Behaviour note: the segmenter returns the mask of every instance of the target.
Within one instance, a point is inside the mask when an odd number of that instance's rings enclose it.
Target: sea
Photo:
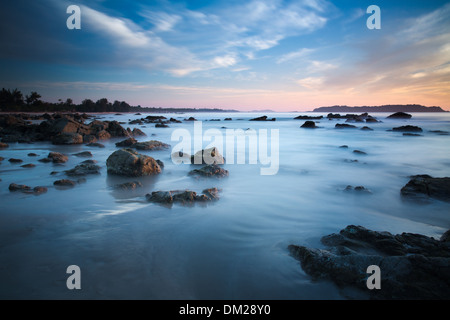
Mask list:
[[[328,120],[325,114],[303,113],[308,116],[323,115],[315,129],[300,128],[306,120],[294,120],[300,113],[266,113],[273,121],[248,121],[265,114],[257,113],[195,113],[152,114],[178,119],[182,123],[170,123],[168,128],[155,128],[155,124],[129,125],[128,121],[146,117],[150,114],[93,114],[96,120],[118,120],[123,126],[142,130],[147,136],[136,137],[140,141],[157,140],[170,145],[170,149],[138,152],[163,161],[165,167],[159,175],[135,178],[115,176],[107,173],[106,159],[119,148],[114,145],[123,138],[100,141],[106,148],[96,148],[83,145],[60,146],[45,142],[11,144],[0,152],[0,216],[0,299],[85,299],[254,300],[339,300],[368,298],[368,292],[339,287],[329,280],[314,280],[302,270],[300,262],[292,257],[287,249],[290,244],[326,249],[320,240],[325,235],[337,233],[348,225],[359,225],[378,231],[419,233],[438,239],[450,226],[450,203],[432,199],[417,201],[403,198],[400,191],[412,175],[425,174],[435,177],[450,177],[450,134],[450,117],[450,113],[413,113],[411,120],[387,119],[388,113],[372,113],[379,123],[352,123],[357,129],[336,129],[335,125],[346,120]],[[223,167],[230,175],[223,178],[196,178],[188,173],[199,166],[173,163],[171,153],[182,140],[191,142],[192,154],[215,143],[227,160]],[[220,200],[202,204],[184,205],[177,202],[170,207],[148,202],[145,195],[154,191],[191,190],[200,194],[204,188],[220,188]],[[85,160],[73,154],[89,150],[100,167],[100,174],[86,176],[85,180],[68,189],[54,188],[53,181],[68,178],[64,172]],[[48,192],[39,195],[8,191],[11,183],[48,187]],[[81,290],[69,290],[67,267],[77,265],[80,270]],[[38,162],[53,150],[70,156],[64,165]],[[423,130],[419,136],[406,136],[390,129],[404,125],[420,126]],[[227,131],[243,135],[246,142],[239,150],[236,139],[233,151],[226,138]],[[143,186],[130,191],[118,190],[115,185],[129,181],[139,181]],[[364,191],[346,190],[348,186],[364,186]],[[9,163],[8,158],[22,158],[22,164]],[[32,169],[20,166],[29,163],[36,164]],[[269,174],[261,174],[271,165],[273,169]],[[257,140],[251,140],[246,133],[251,132]],[[258,153],[254,153],[255,141],[258,141]],[[359,130],[364,125],[374,130]],[[193,116],[197,121],[183,121]],[[38,157],[29,157],[28,153],[36,153]]]

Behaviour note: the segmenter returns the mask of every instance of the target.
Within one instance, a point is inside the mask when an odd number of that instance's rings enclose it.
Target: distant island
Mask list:
[[[389,112],[449,112],[444,110],[440,107],[435,106],[429,107],[424,106],[415,104],[409,104],[407,105],[393,105],[371,106],[357,106],[353,107],[347,106],[338,106],[320,107],[313,110],[312,112],[319,112],[323,113],[336,112]]]
[[[202,112],[240,112],[236,110],[228,110],[216,108],[171,108],[151,107],[131,106],[126,101],[117,101],[111,102],[104,98],[100,99],[95,102],[90,99],[85,99],[79,104],[74,104],[72,99],[69,98],[64,101],[60,100],[56,103],[46,102],[41,100],[41,95],[36,92],[32,92],[28,95],[24,95],[20,90],[16,89],[12,90],[3,88],[0,92],[0,112],[86,112],[90,113],[105,112],[117,112],[154,113],[179,113]]]

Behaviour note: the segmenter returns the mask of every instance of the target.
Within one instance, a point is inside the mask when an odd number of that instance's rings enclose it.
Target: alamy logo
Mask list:
[[[70,265],[69,267],[68,265],[66,272],[67,274],[71,274],[68,278],[66,282],[66,285],[69,290],[77,289],[81,289],[81,271],[79,266],[75,265]]]
[[[79,6],[75,5],[71,5],[67,7],[66,13],[71,15],[67,18],[66,25],[69,30],[77,29],[81,29],[81,10]]]
[[[375,5],[372,5],[367,8],[367,14],[372,14],[367,20],[366,24],[368,29],[372,30],[375,29],[381,29],[381,10],[379,6]]]
[[[221,130],[212,128],[203,132],[202,121],[194,121],[193,137],[188,129],[177,129],[172,132],[171,141],[180,141],[172,148],[172,162],[175,164],[190,164],[192,160],[190,156],[186,156],[192,153],[192,147],[197,152],[203,150],[217,150],[222,153],[224,149],[225,164],[261,164],[260,175],[273,175],[277,174],[279,167],[279,129],[270,129],[270,137],[267,129],[260,129],[257,131],[253,129],[225,129],[225,136]],[[215,153],[213,154],[204,154],[200,157],[194,156],[194,164],[210,164],[223,162],[223,159],[218,159],[220,155]],[[204,149],[203,142],[210,142]],[[248,159],[246,156],[248,151]]]
[[[368,278],[366,282],[367,288],[370,290],[377,289],[381,289],[381,271],[379,266],[375,265],[370,265],[367,269],[366,273],[371,274]]]

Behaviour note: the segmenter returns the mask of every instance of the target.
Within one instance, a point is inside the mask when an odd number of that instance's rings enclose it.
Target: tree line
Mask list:
[[[63,111],[76,112],[131,112],[135,110],[140,110],[140,106],[134,108],[124,101],[118,101],[110,102],[105,98],[100,99],[95,102],[90,99],[86,99],[81,102],[81,104],[74,104],[72,99],[69,98],[64,101],[60,99],[57,103],[53,103],[42,101],[39,93],[32,91],[29,95],[25,95],[19,90],[17,88],[13,90],[3,88],[0,92],[0,111],[17,112],[59,112]]]

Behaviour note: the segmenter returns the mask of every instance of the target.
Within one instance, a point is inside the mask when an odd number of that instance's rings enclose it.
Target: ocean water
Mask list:
[[[165,168],[159,176],[140,178],[125,178],[107,175],[106,160],[121,139],[104,140],[105,149],[84,146],[56,146],[49,143],[11,144],[8,149],[0,150],[0,156],[6,158],[0,164],[0,299],[332,299],[367,298],[366,293],[342,289],[327,281],[313,281],[301,268],[299,262],[289,255],[287,245],[292,244],[321,248],[320,237],[340,230],[351,223],[379,231],[420,233],[438,238],[450,227],[450,204],[435,200],[419,203],[402,199],[399,191],[409,180],[409,175],[426,174],[437,177],[450,176],[450,135],[440,135],[430,130],[450,131],[450,114],[436,113],[431,114],[415,113],[411,120],[390,120],[385,113],[373,113],[382,123],[367,124],[373,131],[354,129],[337,130],[333,126],[346,120],[319,120],[317,129],[300,129],[305,120],[293,120],[297,113],[269,113],[278,120],[273,122],[253,122],[248,119],[263,115],[254,113],[163,114],[181,120],[192,116],[201,121],[203,130],[216,129],[225,135],[227,129],[254,129],[260,140],[262,130],[266,129],[269,137],[275,141],[274,130],[278,132],[279,167],[275,175],[261,175],[261,169],[268,164],[257,163],[225,164],[230,176],[222,179],[196,179],[188,175],[192,165],[176,165],[170,160],[171,149],[160,151],[139,151],[164,162]],[[199,192],[208,187],[219,187],[221,200],[203,205],[183,206],[176,203],[170,208],[146,202],[144,195],[153,191],[187,189]],[[101,168],[101,175],[86,176],[86,181],[70,189],[61,190],[53,187],[53,181],[66,178],[64,172],[86,159],[72,155],[81,151],[91,151]],[[195,139],[194,122],[184,122],[165,128],[155,128],[153,124],[122,126],[142,129],[148,137],[137,137],[141,141],[155,139],[175,146],[179,141],[172,141],[171,136],[176,129],[187,129]],[[48,187],[48,192],[39,196],[10,192],[7,187],[11,183]],[[68,265],[78,265],[81,270],[81,290],[67,290]],[[406,124],[421,126],[424,130],[422,136],[410,137],[387,130]],[[69,161],[61,165],[37,162],[50,151],[57,151],[69,155]],[[100,120],[117,120],[123,122],[147,116],[130,114],[96,114]],[[120,182],[140,180],[144,186],[133,191],[118,191],[113,187]],[[34,163],[37,167],[27,169],[8,162],[9,157],[24,159],[23,164]],[[347,185],[362,186],[371,191],[366,193],[344,191]],[[366,155],[354,154],[353,150],[365,151]],[[27,157],[30,152],[36,153],[39,157]],[[212,143],[203,140],[203,148]],[[221,153],[226,154],[226,142]],[[230,116],[233,121],[223,121]]]

